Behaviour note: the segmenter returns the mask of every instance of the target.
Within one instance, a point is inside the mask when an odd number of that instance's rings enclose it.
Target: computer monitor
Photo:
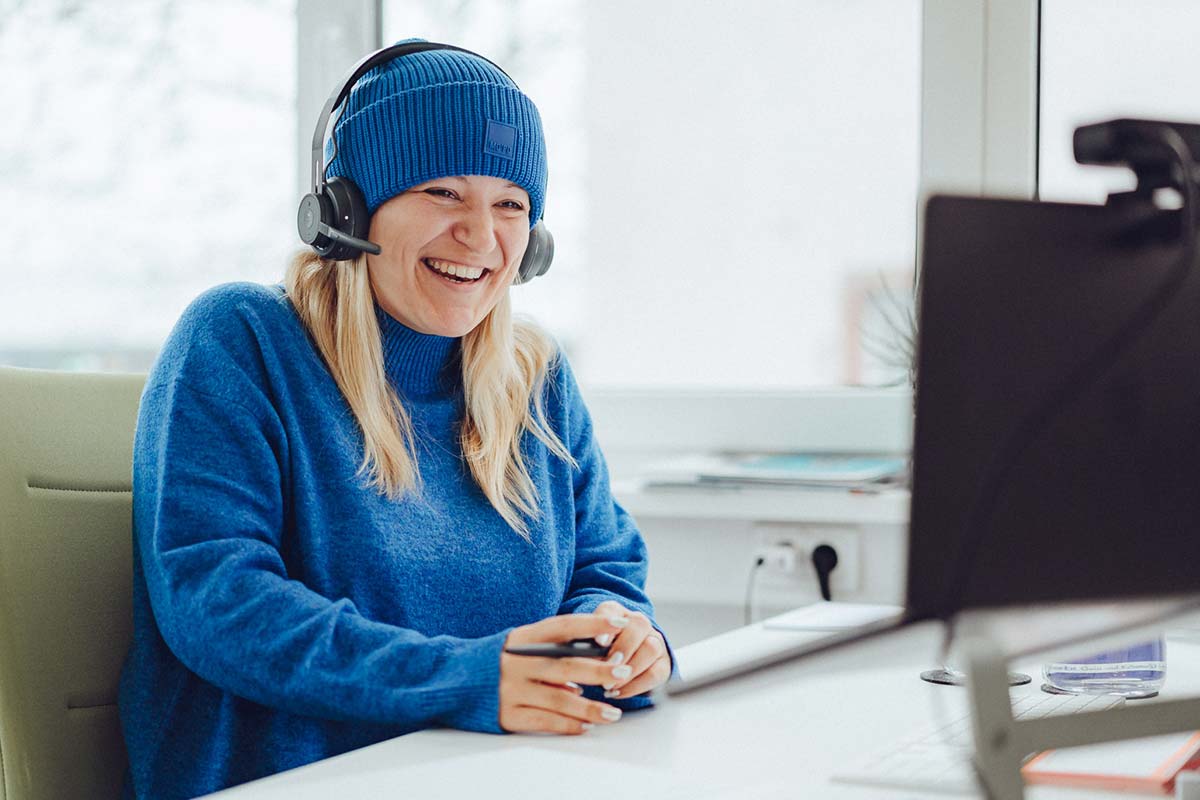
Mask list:
[[[906,603],[909,618],[948,618],[964,610],[1034,604],[1186,594],[1200,591],[1200,273],[1194,264],[1174,287],[1167,286],[1184,256],[1179,213],[1158,209],[1147,197],[1101,206],[942,196],[927,202],[923,263],[921,271],[912,500]]]

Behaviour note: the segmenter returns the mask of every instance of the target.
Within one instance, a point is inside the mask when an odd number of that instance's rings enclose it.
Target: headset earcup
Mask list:
[[[297,212],[297,228],[301,240],[312,247],[319,253],[329,244],[329,240],[320,230],[321,223],[327,225],[332,213],[328,200],[323,194],[308,193],[302,199]]]
[[[554,255],[554,243],[553,238],[543,220],[539,221],[530,232],[529,241],[519,268],[515,283],[522,284],[544,274],[549,270]]]
[[[344,233],[359,239],[367,239],[370,217],[361,190],[348,178],[338,176],[330,179],[326,185],[326,192],[330,202],[331,212],[330,226]],[[333,242],[321,255],[332,260],[347,260],[358,256],[359,250],[349,245]]]

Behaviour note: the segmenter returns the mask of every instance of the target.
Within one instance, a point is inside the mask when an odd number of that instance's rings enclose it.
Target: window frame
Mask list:
[[[381,0],[344,0],[335,4],[318,0],[296,0],[297,28],[296,62],[297,66],[296,182],[298,199],[310,191],[312,172],[310,157],[315,123],[320,112],[337,82],[342,79],[349,68],[365,54],[381,47]]]
[[[997,195],[1031,200],[1037,195],[1040,0],[923,0],[922,10],[919,209],[933,192]],[[740,447],[780,450],[834,450],[846,452],[900,452],[911,448],[912,398],[910,390],[838,387],[804,390],[723,391],[590,389],[583,386],[605,448],[623,451],[690,451]],[[361,55],[382,45],[382,0],[349,0],[343,3],[297,0],[298,34],[297,197],[308,190],[313,122],[331,87]],[[923,213],[918,213],[915,252],[920,251]]]

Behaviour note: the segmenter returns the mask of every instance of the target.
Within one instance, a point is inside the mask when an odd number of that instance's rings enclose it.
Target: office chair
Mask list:
[[[84,374],[0,367],[0,772],[0,800],[53,800],[118,798],[127,761],[116,706],[118,678],[132,633],[131,468],[133,434],[144,375]]]

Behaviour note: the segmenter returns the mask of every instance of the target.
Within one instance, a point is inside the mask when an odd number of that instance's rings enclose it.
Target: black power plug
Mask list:
[[[830,574],[838,563],[838,556],[836,551],[831,545],[822,544],[813,549],[811,560],[816,570],[822,598],[827,601],[831,601]]]

